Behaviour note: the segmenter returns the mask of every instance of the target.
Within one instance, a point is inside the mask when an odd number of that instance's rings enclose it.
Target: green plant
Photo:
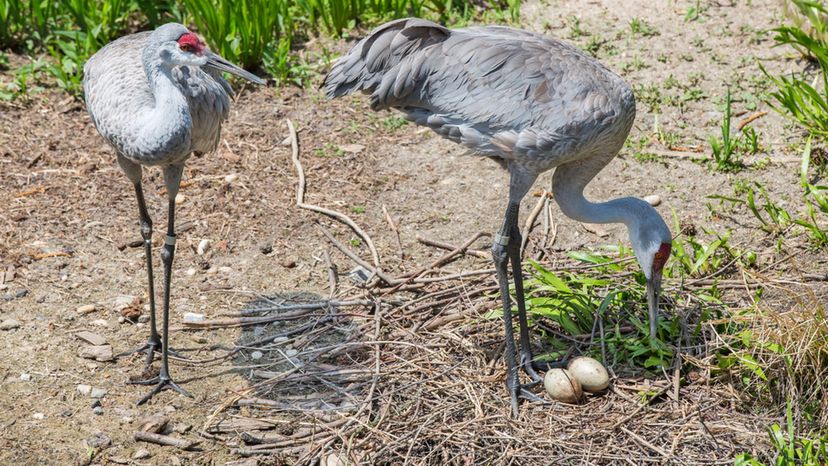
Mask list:
[[[726,92],[724,113],[720,130],[720,137],[711,136],[708,140],[710,144],[713,158],[715,165],[715,169],[721,171],[732,171],[742,166],[735,158],[738,146],[738,136],[735,140],[731,134],[732,102],[730,88],[728,87]]]
[[[289,0],[183,0],[183,4],[190,13],[199,30],[210,46],[225,58],[247,68],[253,67],[261,63],[266,50],[279,50],[281,38],[293,35],[293,23]]]
[[[644,20],[636,17],[631,19],[629,24],[632,35],[640,35],[644,37],[650,37],[659,35],[659,32],[651,25]]]
[[[776,45],[789,45],[818,63],[822,91],[818,90],[810,84],[804,73],[776,77],[769,74],[767,70],[760,65],[761,70],[778,88],[769,94],[775,102],[768,102],[774,110],[798,123],[812,133],[824,137],[828,135],[828,76],[828,44],[825,39],[828,25],[825,20],[828,11],[823,3],[810,0],[789,0],[804,20],[794,25],[785,25],[775,29],[776,34],[774,38]]]

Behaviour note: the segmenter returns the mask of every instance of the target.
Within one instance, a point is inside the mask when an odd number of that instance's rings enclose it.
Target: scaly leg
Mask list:
[[[175,222],[175,200],[180,184],[183,167],[175,166],[170,166],[165,169],[165,182],[167,186],[169,203],[168,212],[168,228],[164,247],[162,251],[162,260],[164,267],[164,290],[162,336],[162,366],[158,376],[140,384],[158,384],[144,397],[138,401],[138,405],[144,404],[155,395],[165,389],[171,389],[185,396],[192,397],[190,393],[177,385],[172,379],[169,372],[168,358],[169,348],[169,316],[171,275],[174,256],[176,239],[174,226]]]
[[[516,167],[510,167],[510,191],[509,202],[501,229],[494,239],[492,252],[498,278],[503,305],[503,314],[506,346],[505,353],[505,358],[507,366],[507,375],[506,384],[511,396],[512,417],[517,417],[519,413],[518,407],[519,399],[523,398],[535,401],[542,401],[537,396],[526,390],[526,386],[520,385],[518,377],[518,368],[515,358],[516,349],[514,339],[508,276],[508,264],[512,249],[517,248],[519,255],[520,239],[517,226],[520,202],[534,181],[536,176],[524,172]],[[516,288],[519,312],[523,310],[521,324],[525,316],[525,304],[523,300],[523,288],[520,280],[520,269],[515,269],[515,261],[512,262],[513,272],[516,278]],[[536,373],[530,386],[534,385],[541,379]],[[528,330],[525,326],[521,325],[521,339],[523,340],[523,332]],[[526,336],[526,344],[522,341],[522,345],[528,345],[528,332]]]
[[[152,222],[147,211],[142,187],[140,182],[134,185],[139,209],[141,235],[143,239],[145,257],[148,280],[148,288],[150,308],[150,336],[148,341],[144,346],[118,354],[115,358],[118,358],[136,353],[146,352],[146,367],[150,366],[154,358],[154,353],[161,350],[161,340],[157,331],[153,266],[152,261],[151,241],[152,237]]]

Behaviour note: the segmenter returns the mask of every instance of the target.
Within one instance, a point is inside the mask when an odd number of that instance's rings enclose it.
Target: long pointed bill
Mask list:
[[[653,273],[653,276],[647,280],[647,284],[646,289],[647,293],[650,329],[650,335],[651,339],[657,339],[657,326],[658,310],[661,288],[662,274],[660,270]]]
[[[215,70],[232,74],[259,85],[266,85],[265,81],[253,74],[227,61],[215,53],[210,52],[206,52],[207,61],[206,66]]]

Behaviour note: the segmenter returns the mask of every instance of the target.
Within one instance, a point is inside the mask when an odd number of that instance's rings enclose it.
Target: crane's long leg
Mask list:
[[[165,389],[172,389],[185,396],[192,397],[190,393],[177,385],[172,379],[169,372],[168,358],[169,346],[169,322],[170,290],[172,267],[174,257],[176,237],[175,232],[175,200],[180,184],[183,167],[171,165],[164,170],[165,182],[168,194],[168,225],[167,234],[162,252],[162,260],[164,267],[164,289],[162,335],[162,367],[157,377],[142,383],[147,384],[158,383],[148,394],[138,401],[138,405],[145,403],[156,394]]]
[[[140,220],[141,233],[143,240],[148,280],[148,289],[150,309],[150,336],[148,342],[143,346],[139,348],[118,354],[116,357],[120,357],[141,352],[146,352],[146,366],[148,367],[152,362],[154,357],[154,353],[161,350],[161,340],[157,331],[154,280],[151,245],[152,237],[152,223],[147,210],[141,182],[139,181],[134,187],[138,204]]]
[[[493,258],[497,272],[503,306],[503,313],[506,347],[504,356],[507,364],[507,375],[506,382],[511,398],[512,415],[517,418],[519,398],[523,398],[540,401],[538,397],[527,390],[518,381],[518,366],[515,359],[516,347],[515,347],[508,277],[509,258],[514,256],[510,251],[517,249],[519,255],[520,239],[518,224],[518,218],[520,202],[537,176],[526,173],[518,167],[510,167],[510,188],[509,201],[502,226],[499,232],[495,237],[492,249]],[[519,270],[520,262],[518,254],[517,261],[512,261],[513,273],[516,279],[516,288],[519,312],[521,319],[521,339],[522,346],[528,345],[528,329],[523,324],[525,320],[525,304],[523,300],[523,288]],[[533,379],[532,386],[541,378],[535,373]],[[525,343],[523,336],[526,332]]]

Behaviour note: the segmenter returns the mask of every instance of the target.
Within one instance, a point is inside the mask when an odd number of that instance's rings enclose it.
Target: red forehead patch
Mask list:
[[[201,41],[196,34],[192,33],[186,33],[179,37],[178,42],[180,46],[188,46],[192,48],[195,52],[199,53],[203,49],[203,45]]]
[[[671,253],[671,244],[667,243],[662,243],[659,249],[654,256],[652,268],[655,273],[663,269],[664,266]]]

